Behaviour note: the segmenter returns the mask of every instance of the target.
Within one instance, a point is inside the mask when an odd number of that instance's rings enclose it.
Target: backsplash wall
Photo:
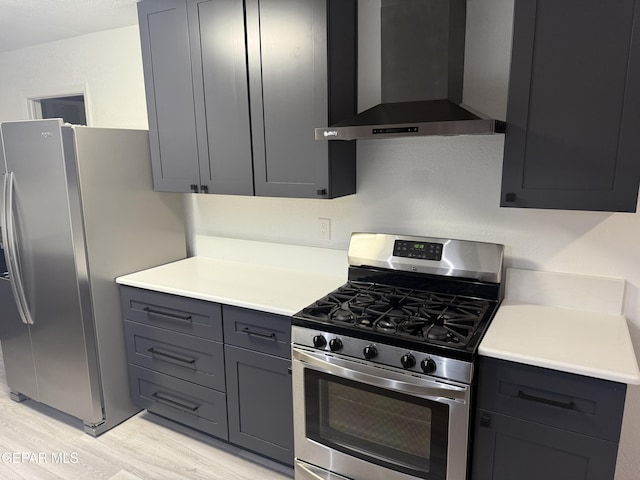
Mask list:
[[[506,247],[508,265],[520,268],[622,278],[627,281],[625,313],[629,319],[637,356],[640,356],[640,215],[499,208],[499,200],[503,137],[499,135],[473,137],[370,140],[358,142],[358,194],[333,200],[304,200],[208,195],[185,195],[190,234],[208,234],[248,239],[346,249],[351,231],[376,231],[450,237],[504,243]],[[120,29],[0,54],[0,121],[27,119],[25,95],[81,84],[86,85],[93,125],[109,127],[147,128],[141,60],[137,26]],[[476,28],[476,37],[467,44],[486,51],[486,44],[500,44],[500,52],[486,62],[471,60],[467,75],[491,84],[491,93],[486,96],[472,87],[465,90],[465,102],[494,116],[504,112],[508,74],[508,47],[498,40],[506,35],[505,30]],[[640,441],[640,387],[631,387],[628,394],[616,480],[635,480],[640,477],[640,459],[636,453]],[[508,31],[509,0],[467,0],[470,13],[481,7],[508,8],[494,13]],[[317,222],[319,217],[331,219],[331,241],[325,242],[319,239]]]

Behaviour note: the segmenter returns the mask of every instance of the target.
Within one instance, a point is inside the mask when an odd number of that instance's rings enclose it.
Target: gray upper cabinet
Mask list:
[[[331,198],[355,193],[355,142],[343,142],[336,146],[314,141],[314,129],[354,114],[356,109],[356,1],[352,0],[145,0],[138,4],[150,125],[152,144],[156,144],[153,164],[156,189],[189,192],[317,198]],[[162,16],[162,24],[154,19]]]
[[[314,129],[318,126],[327,126],[342,118],[355,114],[356,16],[356,2],[340,0],[247,0],[248,55],[254,156],[255,195],[303,197],[336,197],[355,192],[355,143],[348,143],[332,149],[327,142],[316,142]]]
[[[203,159],[200,163],[200,177],[210,193],[254,195],[252,153],[245,37],[243,0],[188,0],[189,31],[191,42],[191,60],[193,71],[195,108],[198,136],[198,149]]]
[[[186,8],[184,0],[151,0],[138,3],[139,24],[146,92],[154,189],[160,191],[181,192],[196,191],[199,187],[200,183],[192,82]]]
[[[513,45],[504,155],[501,206],[583,210],[636,212],[640,173],[640,136],[637,131],[640,124],[640,2],[636,0],[621,0],[614,2],[595,0],[515,0]]]

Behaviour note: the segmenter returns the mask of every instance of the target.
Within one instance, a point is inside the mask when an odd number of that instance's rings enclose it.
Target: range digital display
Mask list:
[[[393,255],[399,257],[409,258],[438,261],[442,259],[443,244],[417,241],[401,240],[395,240]]]

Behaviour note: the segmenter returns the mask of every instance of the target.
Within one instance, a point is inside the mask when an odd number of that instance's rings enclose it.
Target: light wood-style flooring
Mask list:
[[[5,480],[273,480],[289,480],[293,475],[291,470],[179,425],[144,411],[95,439],[84,432],[81,421],[31,400],[17,403],[10,399],[0,351],[0,479]]]

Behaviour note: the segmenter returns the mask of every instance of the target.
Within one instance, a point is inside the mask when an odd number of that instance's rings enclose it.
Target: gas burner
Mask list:
[[[374,323],[375,319],[376,318],[369,315],[365,315],[357,317],[355,325],[359,327],[366,328],[371,328]]]
[[[450,332],[446,327],[438,325],[431,325],[427,330],[427,338],[431,340],[443,341],[448,339],[450,336]]]
[[[420,319],[415,318],[411,318],[406,321],[401,323],[398,327],[398,334],[403,335],[414,336],[418,336],[422,330],[427,324],[427,321]]]
[[[353,323],[355,319],[355,315],[347,308],[342,306],[334,310],[329,313],[329,318],[333,321],[345,323]]]
[[[309,307],[304,308],[301,313],[303,317],[313,320],[322,321],[328,321],[329,317],[329,313],[332,307],[328,306],[318,306],[314,305]]]
[[[396,323],[392,319],[388,318],[382,318],[376,322],[374,327],[376,331],[386,333],[396,333]]]
[[[355,305],[362,306],[369,306],[373,304],[379,299],[375,296],[370,293],[360,293],[354,297],[351,303]]]

